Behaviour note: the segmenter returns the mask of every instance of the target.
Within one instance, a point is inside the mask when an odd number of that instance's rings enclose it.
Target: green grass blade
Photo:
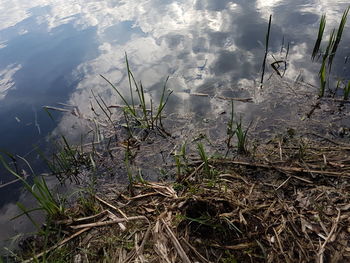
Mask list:
[[[165,96],[166,91],[166,87],[169,79],[169,75],[166,79],[165,83],[164,83],[162,92],[160,100],[158,110],[157,108],[157,113],[154,119],[157,120],[159,118],[161,118],[162,111],[163,111],[167,103],[169,98],[173,91],[171,91],[166,95]]]
[[[114,84],[113,84],[106,78],[102,75],[99,75],[117,92],[117,93],[124,103],[129,110],[131,114],[135,117],[137,117],[136,114],[134,107],[131,107],[130,105],[124,97],[115,86]]]
[[[269,19],[268,30],[266,35],[265,44],[265,52],[262,67],[262,72],[260,84],[262,86],[264,79],[266,65],[266,61],[268,52],[269,43],[271,28],[272,19],[272,15],[270,15]]]
[[[321,18],[319,28],[318,35],[312,54],[312,60],[314,60],[319,51],[320,45],[322,41],[323,36],[326,23],[326,16],[324,13]]]
[[[333,45],[331,53],[329,59],[329,64],[330,68],[331,68],[333,60],[340,42],[341,40],[344,29],[347,19],[348,14],[350,9],[350,6],[348,6],[348,8],[344,11],[340,24],[338,28],[337,33],[334,44]]]
[[[202,143],[198,143],[197,146],[200,157],[204,163],[204,168],[205,172],[209,177],[210,173],[210,169],[207,155],[204,149],[204,147]]]
[[[321,84],[319,93],[319,97],[323,97],[325,92],[326,82],[326,65],[325,60],[322,64],[320,72],[320,84]]]
[[[344,100],[348,100],[350,93],[350,79],[344,89]]]
[[[132,103],[132,108],[135,113],[135,106],[133,96],[132,86],[131,79],[131,72],[128,59],[127,54],[125,51],[125,60],[126,62],[128,75],[129,85],[130,94]]]
[[[31,189],[31,186],[27,183],[25,179],[17,173],[10,167],[8,165],[2,156],[0,154],[0,161],[7,171],[9,172],[16,177],[21,181],[22,181],[22,182],[27,189]]]

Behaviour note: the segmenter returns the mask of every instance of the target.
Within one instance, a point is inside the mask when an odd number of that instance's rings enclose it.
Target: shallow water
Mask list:
[[[49,133],[57,134],[64,133],[73,141],[78,141],[81,134],[87,132],[84,120],[92,115],[90,102],[97,106],[90,90],[102,96],[108,105],[120,104],[116,94],[99,75],[104,75],[116,84],[125,95],[128,91],[125,58],[127,52],[130,65],[136,78],[142,81],[148,96],[157,100],[166,77],[170,76],[168,88],[174,90],[167,112],[186,117],[185,125],[195,131],[200,129],[193,124],[198,122],[201,128],[206,128],[217,119],[224,123],[230,108],[229,102],[218,97],[235,97],[252,98],[254,103],[235,103],[236,113],[242,115],[247,123],[251,120],[256,121],[255,129],[269,133],[273,126],[287,125],[271,120],[286,119],[293,124],[301,119],[317,91],[320,63],[312,63],[310,58],[317,35],[319,20],[323,13],[327,14],[326,40],[333,26],[337,28],[342,14],[349,1],[316,0],[312,1],[304,0],[291,1],[283,0],[258,1],[172,0],[129,1],[115,0],[100,1],[2,0],[0,7],[0,148],[26,157],[33,163],[37,171],[43,171],[33,145],[46,149]],[[338,78],[349,79],[350,74],[349,63],[346,58],[350,55],[350,37],[348,20],[332,69],[332,82]],[[19,183],[0,188],[0,205],[2,209],[0,239],[7,239],[11,234],[8,227],[14,230],[13,223],[7,224],[5,219],[10,217],[5,208],[20,198]],[[259,85],[269,14],[273,15],[264,89],[259,89]],[[54,111],[54,123],[41,108],[46,105],[69,109],[78,108],[82,118]],[[270,65],[276,58],[287,61],[287,68],[281,81]],[[14,179],[1,169],[1,182],[5,183]],[[341,118],[333,125],[349,127],[349,119]],[[325,116],[316,114],[314,126]],[[297,96],[292,92],[289,86],[299,91]],[[208,97],[196,96],[196,93],[205,93]],[[219,138],[217,132],[212,132],[212,138]],[[334,127],[328,127],[321,131],[325,133]],[[296,98],[301,99],[306,106],[302,106]],[[300,80],[311,85],[300,85]],[[72,106],[63,106],[56,103],[64,103]],[[222,137],[225,133],[224,127],[220,133]],[[309,96],[303,96],[301,92],[307,92]],[[327,110],[332,111],[332,107],[325,106]],[[6,233],[1,232],[6,227]]]

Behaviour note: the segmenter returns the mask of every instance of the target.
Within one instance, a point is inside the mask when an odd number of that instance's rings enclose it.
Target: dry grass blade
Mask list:
[[[154,248],[155,253],[158,255],[159,259],[160,259],[167,263],[172,263],[169,249],[167,245],[168,239],[163,230],[162,225],[159,218],[157,220],[153,229]]]
[[[125,218],[127,218],[126,214],[120,209],[116,207],[105,201],[96,195],[93,196],[97,199],[97,200],[110,208],[111,208],[122,215]]]
[[[169,236],[169,237],[173,243],[180,257],[184,263],[191,263],[191,262],[181,245],[173,232],[170,228],[168,224],[163,220],[165,219],[161,219],[161,221],[165,227],[166,231]]]
[[[318,253],[318,263],[322,263],[324,262],[324,258],[323,256],[325,249],[325,247],[332,237],[332,236],[336,230],[340,220],[341,211],[339,210],[338,209],[338,214],[326,239],[321,246]]]
[[[58,224],[63,224],[67,225],[78,222],[86,221],[94,219],[106,214],[109,211],[105,210],[97,214],[85,217],[79,218],[72,218],[64,220],[59,220],[54,223]]]
[[[77,225],[75,226],[69,226],[73,229],[78,229],[82,228],[93,227],[106,226],[119,223],[126,222],[134,220],[144,220],[148,221],[148,219],[144,216],[133,216],[135,217],[130,217],[118,219],[106,221],[93,223]]]
[[[210,261],[209,261],[200,254],[186,239],[182,238],[181,237],[181,241],[185,243],[194,253],[201,261],[202,262],[206,263],[210,263]]]

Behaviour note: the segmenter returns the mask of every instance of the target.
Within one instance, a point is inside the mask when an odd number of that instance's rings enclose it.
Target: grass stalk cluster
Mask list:
[[[53,218],[64,214],[64,206],[55,199],[53,194],[49,188],[46,181],[44,177],[36,176],[33,171],[28,162],[24,158],[20,158],[27,164],[31,171],[33,177],[33,181],[32,185],[29,183],[20,175],[9,166],[1,154],[0,156],[0,161],[7,171],[9,172],[21,181],[26,190],[34,197],[37,202],[38,207],[33,209],[28,210],[24,205],[18,202],[17,204],[19,208],[24,212],[18,216],[26,215],[33,223],[36,226],[40,229],[34,221],[30,215],[30,213],[34,211],[41,210],[45,211],[48,216]]]
[[[162,114],[169,99],[169,98],[173,91],[167,92],[166,88],[169,77],[168,76],[163,86],[163,87],[158,107],[154,109],[154,104],[151,98],[148,105],[145,96],[145,90],[141,81],[137,82],[130,68],[128,58],[126,53],[125,56],[125,60],[126,60],[130,97],[131,102],[126,99],[126,98],[112,82],[102,75],[101,76],[116,92],[123,102],[125,106],[124,107],[124,112],[131,117],[139,124],[141,128],[151,129],[160,128],[164,130],[162,122]],[[135,91],[137,95],[135,99],[134,97]],[[137,103],[139,106],[134,105]]]
[[[322,62],[319,73],[320,85],[319,93],[319,97],[323,97],[325,95],[325,91],[329,76],[328,77],[327,70],[329,73],[331,72],[332,64],[342,37],[347,18],[350,8],[350,6],[346,8],[343,14],[339,25],[337,31],[334,27],[331,33],[325,51],[320,53],[320,48],[324,33],[326,22],[326,15],[322,15],[319,27],[318,36],[313,49],[312,56],[313,61],[319,53],[322,57]]]
[[[226,142],[227,148],[226,157],[231,147],[231,142],[234,136],[236,135],[237,141],[237,152],[240,154],[245,154],[248,152],[247,147],[247,137],[250,125],[249,126],[246,130],[243,129],[242,120],[241,116],[238,121],[234,122],[235,117],[233,99],[231,102],[231,110],[230,119],[227,124],[227,137],[228,135]]]

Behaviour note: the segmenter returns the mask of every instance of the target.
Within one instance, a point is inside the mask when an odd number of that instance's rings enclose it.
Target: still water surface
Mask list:
[[[0,148],[26,157],[36,163],[37,155],[33,150],[34,145],[45,149],[48,134],[69,133],[71,139],[78,138],[81,133],[77,120],[68,115],[55,113],[56,121],[52,121],[42,109],[44,105],[56,106],[61,103],[78,107],[82,114],[90,113],[91,90],[104,97],[107,104],[119,104],[116,95],[99,75],[103,74],[112,81],[126,94],[128,88],[124,52],[128,53],[129,61],[135,77],[142,80],[149,96],[157,96],[166,76],[170,76],[168,87],[175,92],[171,110],[180,113],[194,112],[196,116],[205,116],[210,112],[222,110],[220,105],[211,103],[207,105],[190,97],[190,93],[205,93],[211,96],[220,95],[239,97],[253,97],[256,104],[263,100],[255,95],[259,82],[269,15],[273,16],[268,59],[269,64],[275,59],[285,58],[288,67],[284,75],[285,80],[303,79],[307,83],[318,86],[319,63],[312,63],[310,57],[317,35],[319,20],[323,13],[327,14],[326,36],[330,34],[331,28],[338,26],[342,13],[348,5],[348,1],[325,0],[179,0],[142,0],[134,1],[112,0],[99,1],[49,0],[1,0],[0,8]],[[21,232],[23,227],[6,221],[17,212],[13,203],[22,196],[19,183],[0,188],[0,239],[4,240],[14,233]],[[350,55],[349,21],[333,65],[334,76],[349,80],[350,70],[346,58]],[[0,182],[5,183],[15,179],[1,169]],[[253,114],[242,104],[239,110],[248,116]],[[267,77],[274,72],[268,66]]]

